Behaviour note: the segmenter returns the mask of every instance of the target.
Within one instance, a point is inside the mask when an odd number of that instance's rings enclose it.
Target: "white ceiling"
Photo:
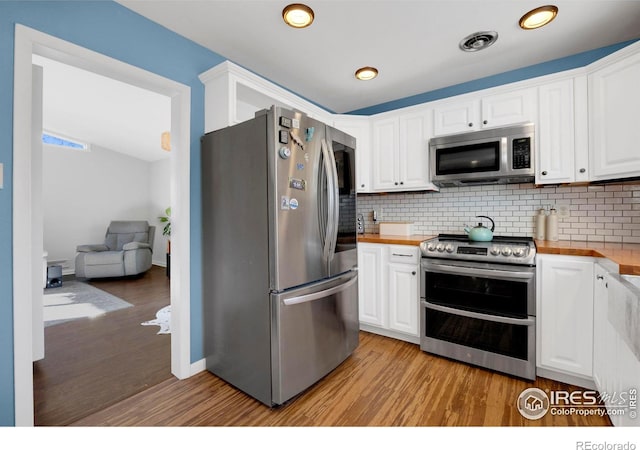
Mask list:
[[[37,55],[33,55],[33,63],[43,67],[43,128],[49,132],[121,153],[146,161],[154,161],[168,157],[169,153],[161,149],[161,134],[171,128],[171,98]]]
[[[293,1],[267,0],[116,0],[122,5],[172,30],[334,112],[347,112],[563,57],[640,37],[640,0],[558,0],[551,2],[559,7],[558,17],[551,24],[538,30],[524,31],[518,27],[518,19],[530,9],[547,4],[547,0],[310,0],[306,2],[315,12],[315,22],[307,29],[294,29],[285,25],[281,18],[282,8]],[[477,31],[496,31],[499,35],[496,43],[480,52],[464,53],[457,46],[463,38]],[[357,81],[353,75],[356,69],[366,65],[376,66],[380,72],[379,78],[366,82]]]

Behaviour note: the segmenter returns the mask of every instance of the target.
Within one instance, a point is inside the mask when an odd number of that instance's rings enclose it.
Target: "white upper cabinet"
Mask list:
[[[356,188],[358,193],[372,192],[371,173],[371,162],[372,158],[371,137],[371,129],[370,118],[367,116],[343,115],[335,115],[333,125],[336,128],[356,138]]]
[[[535,121],[537,111],[536,98],[536,88],[528,88],[474,98],[467,96],[463,99],[456,99],[444,102],[434,107],[434,132],[436,136],[501,126],[525,122]]]
[[[537,122],[537,135],[536,184],[555,184],[588,181],[589,176],[588,165],[587,94],[587,83],[585,75],[574,78],[569,78],[541,85],[538,90],[539,112],[539,118]]]
[[[592,181],[640,176],[640,154],[636,129],[639,125],[640,111],[640,46],[635,43],[593,64],[598,68],[589,74],[589,118],[591,177]]]
[[[400,114],[396,113],[380,115],[372,119],[372,180],[373,190],[385,192],[393,191],[432,190],[436,189],[434,185],[430,183],[429,178],[428,142],[431,134],[431,110]]]
[[[332,114],[288,91],[228,61],[226,61],[199,75],[200,80],[205,86],[205,133],[243,122],[254,117],[256,112],[275,105],[297,110],[326,123],[333,123]]]
[[[434,110],[434,135],[438,136],[474,130],[479,128],[478,123],[479,111],[479,100],[472,100],[444,104],[437,106]]]

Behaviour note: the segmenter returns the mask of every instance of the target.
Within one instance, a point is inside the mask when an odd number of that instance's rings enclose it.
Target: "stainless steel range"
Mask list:
[[[532,238],[496,236],[489,242],[470,241],[466,235],[449,235],[445,234],[421,243],[422,258],[421,267],[421,302],[420,345],[422,350],[468,363],[531,380],[535,380],[535,262],[536,248]]]

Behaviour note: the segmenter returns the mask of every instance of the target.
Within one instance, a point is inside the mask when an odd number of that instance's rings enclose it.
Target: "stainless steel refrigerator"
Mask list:
[[[358,345],[358,287],[356,243],[355,142],[353,137],[300,113],[275,106],[257,113],[254,119],[206,134],[202,139],[203,309],[204,348],[208,370],[266,405],[273,406],[285,403],[321,379],[344,361]]]

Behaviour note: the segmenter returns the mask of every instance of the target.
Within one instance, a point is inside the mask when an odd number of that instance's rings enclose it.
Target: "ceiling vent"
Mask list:
[[[461,50],[468,52],[475,52],[481,50],[490,46],[497,40],[498,36],[497,32],[491,31],[483,31],[474,33],[466,37],[460,42],[459,46]]]

